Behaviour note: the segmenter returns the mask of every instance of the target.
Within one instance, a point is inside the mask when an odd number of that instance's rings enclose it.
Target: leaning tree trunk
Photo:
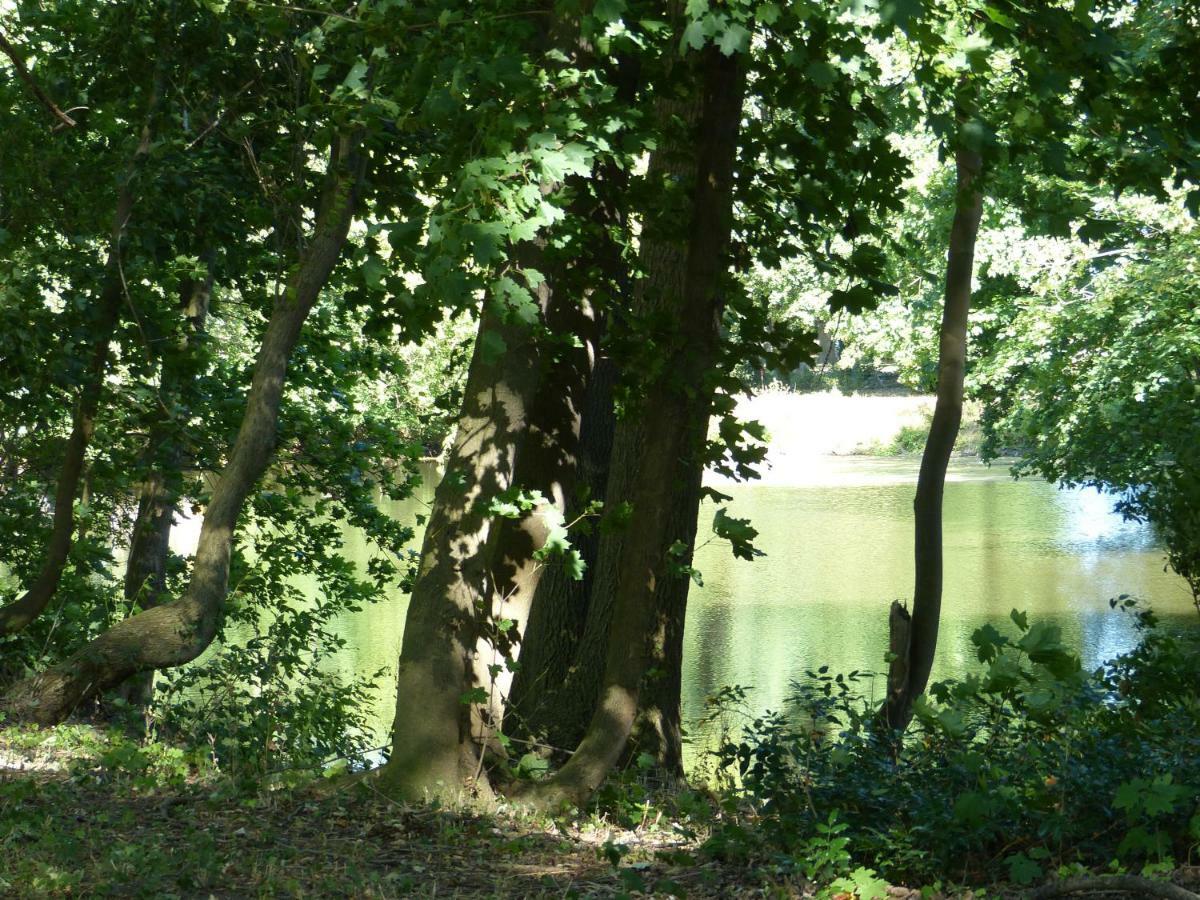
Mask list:
[[[55,595],[68,561],[75,531],[75,504],[85,464],[86,455],[94,430],[114,335],[120,319],[124,296],[121,255],[123,238],[134,204],[134,183],[138,167],[149,154],[160,92],[156,87],[151,96],[147,118],[141,132],[140,139],[118,193],[102,289],[96,303],[89,357],[72,416],[72,428],[66,443],[56,485],[51,530],[41,570],[26,592],[20,597],[0,610],[0,636],[14,634],[24,629],[46,610]]]
[[[885,716],[890,729],[903,730],[911,719],[913,702],[925,689],[932,669],[938,634],[943,585],[942,506],[946,471],[962,418],[967,336],[975,246],[982,210],[982,195],[978,182],[981,171],[980,153],[960,145],[956,150],[956,207],[950,234],[939,350],[939,365],[935,409],[921,463],[914,505],[915,535],[915,584],[911,619],[897,602],[890,612],[891,655]]]
[[[199,656],[217,634],[226,596],[234,531],[245,499],[267,467],[273,451],[288,360],[305,321],[339,259],[346,240],[366,164],[365,154],[359,151],[359,137],[335,137],[327,178],[313,233],[272,312],[260,347],[241,425],[227,463],[214,488],[203,521],[189,585],[180,599],[143,611],[110,628],[65,661],[15,685],[0,703],[0,709],[13,717],[50,725],[63,720],[85,699],[140,672],[181,665]]]
[[[212,273],[201,280],[188,279],[180,288],[184,335],[178,346],[178,357],[170,351],[164,354],[161,365],[158,414],[151,428],[144,454],[146,474],[140,487],[137,514],[132,528],[123,588],[130,613],[160,605],[165,594],[171,530],[179,499],[183,457],[180,432],[182,415],[180,407],[186,408],[187,374],[201,342],[212,289]],[[130,704],[145,706],[152,697],[154,671],[146,671],[133,676],[120,686],[119,695]]]
[[[738,56],[727,57],[712,46],[680,63],[684,97],[662,101],[657,111],[668,130],[676,118],[687,128],[686,143],[664,140],[654,171],[689,192],[682,210],[686,238],[678,239],[678,224],[658,217],[647,222],[642,244],[645,300],[671,328],[660,345],[660,364],[645,384],[645,394],[634,418],[620,421],[615,438],[614,465],[622,445],[638,444],[639,458],[627,495],[634,518],[622,536],[602,688],[586,733],[568,763],[551,778],[528,789],[527,798],[537,806],[583,805],[602,782],[625,749],[639,709],[639,692],[652,659],[656,636],[664,630],[664,611],[654,605],[657,587],[672,574],[670,527],[675,495],[682,487],[680,461],[696,455],[695,394],[707,394],[717,354],[721,288],[731,231],[733,168],[741,116],[744,78]]]

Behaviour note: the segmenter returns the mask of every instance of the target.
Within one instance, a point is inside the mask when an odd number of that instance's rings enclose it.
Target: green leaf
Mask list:
[[[695,50],[699,50],[703,48],[705,44],[705,30],[703,24],[698,21],[691,21],[685,29],[681,41],[681,51],[685,50],[689,47]]]
[[[805,70],[806,75],[811,82],[818,87],[824,88],[833,84],[839,78],[839,70],[830,63],[823,61],[816,61],[809,64]]]
[[[598,20],[608,23],[614,22],[620,20],[626,9],[626,0],[597,0],[593,10],[593,14]]]
[[[717,46],[724,55],[731,56],[735,53],[744,52],[749,49],[750,31],[738,23],[733,23],[718,37]]]
[[[1043,872],[1042,866],[1032,860],[1025,853],[1017,853],[1007,858],[1010,879],[1015,883],[1022,886],[1026,886],[1031,884],[1042,876]]]
[[[910,29],[924,14],[924,5],[922,0],[884,0],[879,6],[879,17],[885,23],[900,29],[906,33],[910,33]]]
[[[755,14],[756,20],[765,25],[773,25],[780,17],[782,13],[780,4],[772,2],[760,3],[756,9]]]
[[[716,536],[730,541],[734,556],[742,559],[751,560],[764,554],[753,546],[753,540],[758,536],[758,532],[750,524],[749,520],[729,516],[724,508],[719,508],[714,515],[712,530]]]
[[[488,691],[482,687],[476,687],[460,695],[459,702],[464,705],[480,704],[488,702]]]
[[[856,285],[848,289],[840,289],[830,292],[829,307],[835,312],[843,309],[852,314],[859,314],[877,305],[879,298],[876,293],[864,285]]]

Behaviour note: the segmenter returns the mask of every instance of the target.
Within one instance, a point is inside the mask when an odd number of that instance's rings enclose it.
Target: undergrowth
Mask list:
[[[1089,674],[1063,645],[1057,626],[1030,622],[1014,610],[1012,635],[986,625],[973,634],[980,673],[936,684],[915,708],[915,721],[902,739],[882,726],[876,707],[855,690],[862,673],[833,674],[824,667],[793,687],[792,713],[749,717],[739,737],[725,740],[713,754],[731,815],[716,828],[705,849],[723,859],[757,860],[819,880],[865,880],[858,895],[874,893],[876,875],[896,883],[987,883],[1000,880],[1026,886],[1047,877],[1101,870],[1161,875],[1200,856],[1200,641],[1195,631],[1179,635],[1161,628],[1152,614],[1124,596],[1111,603],[1136,619],[1141,642]],[[725,715],[742,705],[746,692],[730,687],[715,699],[713,715]]]

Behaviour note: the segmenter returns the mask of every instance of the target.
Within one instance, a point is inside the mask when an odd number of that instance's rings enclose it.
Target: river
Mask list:
[[[889,602],[912,593],[912,503],[918,460],[824,456],[794,460],[782,478],[778,467],[765,484],[718,485],[733,497],[730,514],[752,519],[764,556],[752,561],[734,559],[727,544],[711,537],[712,506],[703,509],[695,565],[703,575],[703,587],[693,587],[687,614],[683,682],[684,722],[694,722],[704,711],[705,697],[724,685],[752,686],[751,703],[756,710],[779,709],[793,680],[824,664],[836,671],[882,671]],[[1196,617],[1184,581],[1164,570],[1163,555],[1151,531],[1111,512],[1111,500],[1091,490],[1062,490],[1037,479],[1012,480],[1005,466],[985,467],[973,459],[952,462],[945,494],[945,595],[935,678],[965,674],[975,662],[969,637],[974,629],[988,622],[1011,632],[1010,609],[1057,623],[1089,667],[1132,646],[1135,638],[1129,617],[1110,610],[1107,600],[1125,592],[1150,602],[1165,619]],[[396,665],[407,598],[398,593],[341,620],[338,628],[349,644],[336,665],[346,677]],[[382,680],[372,727],[383,744],[395,702],[387,678]],[[431,488],[426,485],[419,496],[397,505],[390,512],[404,521],[427,509]],[[367,548],[360,536],[350,535],[346,550],[365,564]],[[693,729],[691,759],[712,739],[703,729]]]

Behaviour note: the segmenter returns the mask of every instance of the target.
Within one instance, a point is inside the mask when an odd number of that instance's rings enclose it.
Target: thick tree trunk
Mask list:
[[[226,597],[233,535],[244,501],[268,465],[276,438],[278,416],[289,358],[303,324],[340,257],[356,203],[365,165],[365,155],[359,152],[357,137],[339,136],[332,151],[326,186],[317,214],[313,236],[303,251],[272,314],[262,339],[240,429],[226,465],[215,486],[203,520],[190,583],[180,599],[148,609],[112,627],[62,663],[14,686],[0,703],[0,708],[15,718],[50,724],[64,720],[83,700],[139,672],[177,666],[196,658],[210,644],[218,629]]]
[[[519,724],[510,733],[552,749],[562,760],[582,739],[595,709],[603,681],[621,553],[623,531],[591,536],[591,545],[583,544],[591,576],[582,583],[548,577],[545,603],[540,592],[533,612],[545,621],[530,620],[513,697]],[[661,612],[651,644],[647,675],[639,695],[639,712],[626,758],[649,754],[662,774],[675,778],[683,777],[680,701],[684,617],[691,580],[686,574],[666,573],[657,583],[652,604]],[[644,445],[640,419],[622,421],[620,446],[613,452],[615,421],[610,386],[605,390],[607,409],[585,417],[585,440],[604,455],[606,483],[598,497],[614,504],[627,500],[639,466]],[[665,539],[668,546],[678,543],[688,551],[678,562],[689,565],[696,534],[703,464],[697,453],[706,434],[711,395],[697,390],[689,417],[696,427],[687,444],[695,450],[680,458]]]
[[[884,715],[891,729],[903,730],[911,718],[913,701],[924,691],[932,668],[939,627],[943,583],[942,504],[946,471],[961,422],[974,251],[982,212],[982,194],[978,184],[982,164],[978,153],[961,146],[955,152],[957,195],[947,260],[943,318],[940,332],[938,381],[934,414],[922,459],[914,505],[915,535],[915,583],[911,621],[892,610],[893,656]],[[899,633],[907,628],[907,641]]]
[[[171,529],[179,498],[182,462],[178,417],[187,392],[186,377],[173,353],[169,352],[162,359],[159,395],[163,408],[152,426],[144,456],[147,472],[140,489],[138,508],[132,530],[124,581],[124,596],[131,614],[137,609],[148,609],[160,604],[164,598]],[[184,316],[184,335],[178,349],[185,369],[195,355],[202,336],[212,290],[212,279],[211,275],[201,281],[187,280],[181,289],[181,311]],[[120,694],[129,704],[146,705],[152,697],[154,671],[146,671],[133,676],[121,686]]]
[[[600,784],[624,751],[637,716],[641,686],[651,663],[656,636],[665,630],[664,611],[655,606],[656,592],[663,579],[671,577],[670,528],[675,494],[687,485],[681,478],[681,461],[696,455],[695,395],[711,395],[708,385],[717,350],[721,281],[725,271],[732,216],[732,180],[743,93],[743,75],[738,57],[726,57],[712,46],[682,62],[686,98],[662,102],[658,111],[665,124],[677,118],[687,129],[688,144],[679,147],[666,140],[657,155],[658,172],[688,187],[685,240],[670,232],[678,224],[648,220],[642,243],[645,301],[671,328],[662,345],[662,364],[649,379],[637,416],[620,421],[615,438],[614,465],[624,452],[639,457],[627,494],[635,518],[622,536],[603,683],[588,729],[571,759],[554,777],[529,789],[528,798],[537,805],[552,807],[567,803],[583,805]]]
[[[658,616],[650,650],[650,664],[639,695],[639,710],[625,755],[629,760],[650,757],[659,777],[681,783],[684,778],[681,702],[684,629],[691,578],[685,574],[672,574],[662,579],[655,592],[654,603]],[[689,440],[696,452],[680,461],[679,489],[674,497],[668,528],[668,543],[686,547],[686,556],[678,561],[691,566],[696,537],[704,464],[698,452],[705,438],[711,411],[707,402],[689,415],[700,430]],[[712,397],[697,397],[698,404]]]
[[[550,339],[537,339],[533,330],[501,322],[491,311],[483,313],[461,416],[443,480],[436,493],[422,552],[421,571],[408,608],[401,651],[391,759],[377,776],[387,793],[414,799],[436,794],[453,800],[471,791],[485,796],[492,791],[482,767],[484,754],[503,726],[513,665],[520,653],[535,596],[546,575],[562,577],[559,565],[537,559],[555,523],[562,520],[576,494],[583,409],[598,352],[603,286],[596,283],[595,270],[609,277],[621,260],[609,230],[616,223],[610,196],[620,184],[607,170],[599,177],[543,187],[573,195],[567,206],[571,220],[596,226],[570,236],[565,247],[550,247],[540,240],[517,246],[516,255],[523,268],[539,269],[546,278],[537,292]],[[517,519],[495,519],[485,511],[490,500],[511,488],[540,492],[545,501]],[[591,51],[579,40],[577,19],[550,16],[545,45],[566,48],[580,65],[591,65]],[[487,350],[497,335],[504,342],[504,353],[493,360]],[[622,97],[631,92],[637,78],[625,73]]]
[[[476,711],[486,702],[491,679],[488,666],[494,664],[483,626],[491,611],[489,540],[494,544],[489,503],[513,486],[518,445],[526,430],[528,412],[539,378],[532,329],[503,322],[498,313],[487,307],[482,314],[461,412],[444,474],[436,490],[422,548],[420,572],[408,606],[398,667],[397,698],[390,760],[377,776],[385,792],[415,799],[431,794],[453,798],[472,788],[488,791],[480,776],[482,756],[491,728]]]
[[[151,97],[147,119],[142,129],[140,139],[118,193],[103,284],[95,308],[90,355],[72,417],[72,428],[66,444],[56,484],[51,531],[42,567],[37,577],[23,595],[0,610],[0,636],[14,634],[24,629],[46,610],[55,595],[68,561],[75,531],[75,503],[85,465],[86,455],[94,430],[111,350],[111,343],[120,319],[124,296],[121,255],[123,238],[134,204],[134,182],[137,168],[149,153],[159,94],[156,88]]]
[[[552,347],[529,408],[526,432],[519,442],[512,483],[524,491],[538,491],[546,500],[518,519],[503,519],[496,523],[489,551],[492,622],[514,623],[489,637],[486,645],[493,665],[503,665],[490,684],[489,727],[494,730],[502,726],[505,701],[511,688],[510,663],[519,657],[533,599],[546,572],[562,567],[552,560],[543,562],[535,555],[544,548],[553,526],[565,520],[569,499],[576,493],[581,421],[587,388],[598,349],[599,323],[590,299],[580,302],[562,297],[587,296],[573,292],[552,270],[547,277],[555,296],[547,311],[547,325],[552,333],[580,338],[577,344]]]
[[[584,578],[576,580],[560,567],[546,571],[538,585],[522,641],[520,667],[513,679],[504,731],[512,738],[560,749],[574,747],[582,736],[591,708],[590,702],[579,715],[565,716],[561,699],[563,686],[570,680],[587,620],[595,585],[601,537],[597,529],[573,537],[573,545],[585,563]],[[598,360],[587,388],[580,430],[577,484],[584,490],[575,492],[568,502],[566,515],[569,521],[578,517],[592,500],[605,503],[616,418],[613,405],[616,371],[611,358],[605,355]],[[597,668],[603,667],[603,654],[596,656]],[[578,727],[567,727],[568,719]]]

